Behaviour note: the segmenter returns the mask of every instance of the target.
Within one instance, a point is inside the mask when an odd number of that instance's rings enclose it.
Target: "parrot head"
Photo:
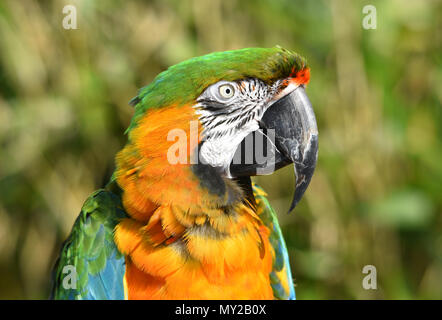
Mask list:
[[[192,130],[188,128],[190,121],[196,121],[198,132],[197,142],[192,143],[190,138],[186,138],[187,166],[203,187],[213,194],[226,195],[226,185],[247,179],[251,176],[269,174],[282,167],[293,164],[296,177],[295,191],[290,211],[295,207],[308,187],[316,164],[318,145],[318,132],[314,112],[305,91],[310,75],[306,60],[297,54],[279,47],[269,48],[252,48],[214,53],[184,61],[159,74],[151,84],[141,90],[131,103],[135,108],[135,114],[128,129],[129,139],[134,141],[147,140],[143,143],[135,142],[136,148],[130,149],[129,154],[146,152],[152,173],[156,170],[155,159],[164,159],[172,144],[166,137],[173,129],[180,128],[190,135]],[[180,179],[180,174],[176,170],[173,181],[186,187]],[[156,173],[165,179],[167,168],[158,169]],[[150,151],[143,150],[143,146]]]

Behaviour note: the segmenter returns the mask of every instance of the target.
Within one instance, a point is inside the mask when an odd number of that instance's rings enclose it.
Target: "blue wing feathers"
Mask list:
[[[124,291],[123,280],[125,272],[125,258],[118,250],[113,239],[114,228],[120,219],[126,217],[119,195],[107,190],[102,189],[92,194],[86,201],[79,216],[74,225],[70,236],[63,245],[61,253],[53,272],[53,286],[51,297],[55,299],[124,299]],[[77,276],[76,287],[65,288],[63,281],[66,275],[62,273],[65,265],[74,265]]]

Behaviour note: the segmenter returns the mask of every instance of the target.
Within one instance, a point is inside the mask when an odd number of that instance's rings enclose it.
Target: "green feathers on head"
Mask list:
[[[288,77],[291,73],[304,69],[307,65],[306,60],[297,54],[277,46],[273,48],[250,48],[221,52],[217,52],[184,61],[173,66],[158,75],[151,84],[141,89],[137,97],[131,100],[131,104],[135,106],[135,114],[127,131],[131,130],[136,124],[137,120],[150,108],[159,108],[171,105],[183,105],[193,102],[208,86],[221,80],[232,81],[248,78],[257,78],[267,83]]]

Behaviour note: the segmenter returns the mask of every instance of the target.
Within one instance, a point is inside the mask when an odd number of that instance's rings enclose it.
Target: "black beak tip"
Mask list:
[[[294,210],[297,205],[302,198],[307,188],[309,183],[307,182],[302,182],[301,184],[297,184],[295,192],[293,197],[292,202],[289,209],[287,213],[289,214],[290,213]],[[305,175],[301,178],[305,179]]]
[[[308,145],[305,153],[302,162],[295,162],[294,166],[295,168],[296,182],[295,191],[292,202],[290,208],[288,212],[289,214],[294,209],[301,199],[309,185],[313,175],[316,165],[317,160],[318,142],[318,138],[317,134],[311,134]]]

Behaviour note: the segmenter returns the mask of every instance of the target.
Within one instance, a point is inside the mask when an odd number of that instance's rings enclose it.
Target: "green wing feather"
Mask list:
[[[121,203],[119,190],[113,191],[101,189],[92,194],[85,202],[68,238],[63,245],[61,252],[53,271],[53,286],[51,294],[52,299],[124,299],[124,291],[123,280],[125,268],[124,258],[115,245],[113,237],[114,228],[119,221],[126,216]],[[72,279],[72,269],[75,275]]]

